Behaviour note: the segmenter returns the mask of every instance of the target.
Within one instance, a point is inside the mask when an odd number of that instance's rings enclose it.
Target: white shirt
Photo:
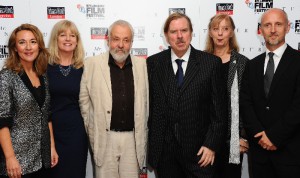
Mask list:
[[[287,47],[287,45],[285,42],[284,44],[275,50],[273,51],[269,51],[271,50],[266,49],[266,56],[264,66],[264,74],[266,71],[267,64],[269,60],[269,56],[268,54],[269,52],[273,52],[274,54],[273,58],[274,60],[274,74],[276,70],[281,58],[282,58],[282,56]]]
[[[189,47],[185,54],[180,58],[177,56],[176,55],[173,50],[172,48],[171,51],[171,57],[172,65],[174,72],[175,76],[178,68],[178,66],[175,60],[177,59],[181,59],[185,61],[182,62],[183,74],[185,75],[186,70],[190,54],[191,50],[191,46],[189,46]]]

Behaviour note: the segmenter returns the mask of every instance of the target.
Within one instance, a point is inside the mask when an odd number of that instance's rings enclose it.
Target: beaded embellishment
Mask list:
[[[59,69],[63,76],[68,76],[71,70],[72,66],[70,65],[66,68],[62,67],[64,66],[59,65]]]

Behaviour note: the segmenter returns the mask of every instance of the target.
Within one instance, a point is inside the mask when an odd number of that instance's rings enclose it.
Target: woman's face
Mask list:
[[[21,64],[25,65],[28,64],[33,64],[39,53],[39,48],[38,43],[36,38],[32,32],[27,30],[22,30],[16,33],[16,40],[15,51],[18,53]]]
[[[67,53],[70,52],[72,52],[72,54],[75,49],[77,45],[77,38],[76,34],[72,33],[70,29],[67,29],[67,30],[63,32],[58,35],[58,46],[59,52]]]
[[[229,45],[229,40],[232,36],[233,35],[233,31],[229,22],[228,23],[225,19],[220,22],[220,23],[215,26],[212,26],[211,30],[210,28],[210,36],[213,40],[215,48],[216,47],[228,47]]]

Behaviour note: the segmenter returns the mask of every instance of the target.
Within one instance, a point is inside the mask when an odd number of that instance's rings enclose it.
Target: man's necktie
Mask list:
[[[269,59],[266,70],[264,78],[264,85],[265,95],[268,96],[269,91],[271,84],[274,74],[274,60],[273,58],[274,54],[273,52],[269,52],[268,55],[269,55]]]
[[[177,82],[179,87],[181,87],[181,86],[183,82],[183,77],[184,77],[183,73],[182,62],[185,61],[181,59],[177,59],[175,60],[178,66],[178,71],[177,69],[176,76]]]

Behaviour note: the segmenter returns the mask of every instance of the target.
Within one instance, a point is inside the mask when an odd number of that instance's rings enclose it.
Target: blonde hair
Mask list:
[[[229,15],[225,14],[217,14],[211,18],[208,27],[208,32],[206,42],[205,51],[209,53],[214,53],[214,43],[212,37],[210,36],[210,32],[213,27],[219,26],[220,22],[224,20],[229,23],[230,26],[232,31],[232,36],[229,40],[229,49],[228,53],[229,53],[233,50],[239,52],[239,48],[234,30],[235,30],[235,25],[232,18]]]
[[[4,65],[4,67],[11,70],[16,72],[17,73],[24,71],[23,67],[21,64],[20,59],[18,53],[15,49],[16,49],[16,37],[18,32],[23,31],[31,31],[36,39],[39,49],[39,53],[37,57],[34,61],[34,65],[33,69],[39,76],[42,75],[46,72],[47,66],[47,59],[49,58],[49,54],[45,46],[42,33],[40,31],[37,27],[31,24],[21,24],[19,27],[15,28],[9,38],[8,45],[9,51],[9,55]]]
[[[61,20],[55,24],[52,30],[50,39],[49,44],[49,49],[50,57],[48,61],[50,65],[59,64],[60,62],[59,51],[57,42],[58,40],[58,36],[62,33],[66,31],[67,29],[71,29],[69,30],[76,35],[77,41],[77,45],[73,53],[73,60],[72,58],[73,67],[77,69],[83,66],[83,60],[85,56],[84,54],[84,50],[82,42],[79,31],[74,23],[68,20]]]

